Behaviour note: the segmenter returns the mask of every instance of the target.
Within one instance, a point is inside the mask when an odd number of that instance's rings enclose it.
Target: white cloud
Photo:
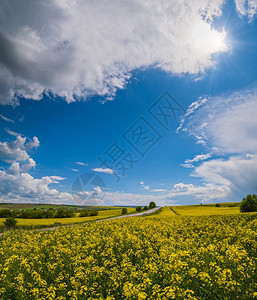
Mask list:
[[[95,94],[112,97],[118,89],[124,88],[133,70],[144,67],[156,67],[171,73],[188,73],[195,74],[215,65],[212,53],[228,50],[224,43],[225,33],[219,32],[212,27],[212,19],[221,15],[221,10],[224,0],[171,1],[163,0],[157,2],[140,0],[110,1],[105,2],[54,0],[50,3],[46,1],[19,0],[21,1],[1,1],[0,8],[0,26],[1,30],[0,39],[1,46],[0,53],[0,86],[1,92],[0,103],[5,104],[17,103],[17,96],[38,100],[42,98],[42,93],[50,91],[55,95],[63,97],[69,102],[79,99],[83,99]]]
[[[87,164],[83,162],[76,162],[77,165],[83,166],[87,166]]]
[[[150,190],[150,186],[144,186],[145,191],[146,190]]]
[[[16,136],[16,137],[20,135],[21,135],[21,134],[10,130],[6,128],[5,130],[9,135]]]
[[[0,113],[0,117],[4,120],[8,122],[15,123],[13,120],[6,117],[1,114]]]
[[[257,1],[255,0],[235,0],[236,6],[237,11],[242,15],[248,17],[250,22],[254,19],[257,13]]]
[[[209,182],[226,185],[228,187],[233,191],[235,195],[242,196],[246,194],[253,193],[257,193],[257,184],[256,180],[257,172],[257,157],[246,159],[240,156],[232,156],[227,159],[214,159],[204,163],[195,169],[193,175],[199,177],[200,177]]]
[[[151,192],[155,192],[160,193],[169,191],[166,189],[152,189]]]
[[[61,181],[66,179],[66,178],[59,176],[48,176],[52,179],[53,183],[59,183]]]
[[[91,170],[97,172],[101,173],[110,174],[114,174],[114,170],[109,168],[95,168]]]
[[[182,164],[180,165],[186,168],[194,168],[194,165],[192,164]]]
[[[15,194],[19,197],[24,196],[28,196],[32,194],[35,195],[39,193],[40,195],[49,194],[49,193],[53,195],[57,193],[57,191],[53,190],[50,192],[48,185],[53,181],[48,177],[44,177],[41,179],[34,179],[30,174],[26,173],[21,173],[19,169],[19,163],[13,163],[9,170],[11,169],[11,172],[5,172],[1,171],[0,176],[1,187],[0,190],[2,196],[5,195],[7,196],[11,194],[13,195]]]
[[[27,138],[26,137],[22,137],[18,134],[15,141],[7,142],[0,142],[0,159],[6,162],[19,161],[23,161],[28,159],[29,157],[27,150],[29,150],[33,148],[37,148],[39,146],[39,142],[37,137],[34,137],[33,140],[26,143]]]
[[[166,197],[168,198],[172,198],[189,196],[193,201],[193,198],[199,199],[203,201],[203,202],[207,202],[212,200],[223,199],[227,198],[230,194],[231,193],[230,188],[225,185],[216,185],[209,183],[205,183],[201,186],[196,186],[192,184],[177,183],[179,184],[175,184],[172,190]]]
[[[211,157],[211,154],[209,153],[207,154],[203,154],[197,155],[192,159],[187,159],[185,162],[186,164],[191,163],[198,162],[204,160],[205,160]]]
[[[182,164],[180,165],[186,168],[194,168],[195,166],[194,167],[193,163],[197,163],[197,162],[205,160],[211,157],[213,155],[209,153],[208,154],[204,154],[196,155],[193,159],[189,159],[185,160],[184,164]]]
[[[32,168],[35,168],[36,167],[36,163],[33,158],[29,158],[27,163],[24,163],[22,166],[22,171],[26,173],[27,172]]]
[[[205,98],[201,98],[191,104],[188,108],[186,112],[181,119],[181,121],[180,125],[177,129],[176,131],[177,133],[182,129],[183,131],[187,131],[187,128],[184,127],[184,124],[186,120],[187,120],[189,116],[193,115],[196,110],[200,107],[206,103],[207,99]],[[202,127],[203,126],[204,123],[202,123]]]
[[[26,143],[27,138],[19,135],[14,142],[0,142],[0,159],[7,162],[11,163],[10,167],[5,170],[4,169],[0,171],[0,202],[30,202],[61,203],[73,203],[74,201],[71,194],[67,193],[61,193],[55,189],[48,188],[50,183],[57,183],[65,178],[58,176],[47,176],[37,179],[30,175],[28,171],[36,167],[36,163],[33,158],[29,157],[27,151],[33,148],[37,148],[39,144],[38,138],[36,137]]]
[[[78,172],[80,170],[76,169],[69,169],[74,172]]]
[[[94,192],[98,194],[103,193],[102,189],[98,186],[94,188]]]
[[[67,193],[61,193],[55,189],[49,188],[49,184],[57,182],[50,177],[46,176],[38,179],[33,178],[30,174],[26,173],[24,169],[20,168],[19,163],[15,161],[7,171],[0,171],[0,198],[1,202],[29,202],[62,203],[73,203],[74,201],[71,194]]]
[[[175,203],[175,200],[169,199],[165,199],[165,197],[163,196],[144,194],[127,193],[123,192],[115,191],[117,192],[106,192],[104,196],[103,201],[104,205],[135,205],[133,206],[142,205],[147,205],[152,201],[153,201],[158,205],[162,206],[163,205],[171,205]]]
[[[144,185],[144,181],[142,181],[141,180],[140,185]]]
[[[250,90],[245,90],[232,93],[213,98],[210,97],[205,103],[186,118],[181,128],[191,135],[195,136],[197,142],[201,138],[205,143],[205,147],[212,151],[212,159],[201,163],[198,167],[195,168],[192,174],[194,176],[200,177],[207,183],[221,186],[225,186],[231,190],[231,198],[233,197],[234,201],[239,201],[245,194],[257,192],[257,184],[255,179],[257,176],[257,142],[256,138],[257,126],[256,110],[257,112],[257,89],[253,88]]]
[[[256,153],[257,149],[257,141],[255,133],[257,126],[257,119],[255,115],[255,112],[257,108],[257,89],[255,88],[248,90],[235,92],[231,94],[226,94],[216,98],[211,97],[206,100],[202,106],[195,110],[193,114],[188,116],[185,120],[181,128],[185,131],[194,136],[197,140],[201,139],[216,149],[215,152],[226,153]]]
[[[40,147],[39,146],[40,143],[37,137],[35,136],[34,136],[32,141],[30,141],[26,144],[26,148],[29,149]]]

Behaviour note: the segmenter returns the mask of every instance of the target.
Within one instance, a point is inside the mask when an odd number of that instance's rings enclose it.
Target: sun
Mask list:
[[[211,27],[211,25],[203,20],[200,20],[196,22],[192,32],[192,44],[193,48],[204,55],[210,55],[217,52],[224,52],[228,50],[228,46],[227,46],[225,41],[226,37],[226,33],[224,27],[221,32],[216,30],[215,29]]]

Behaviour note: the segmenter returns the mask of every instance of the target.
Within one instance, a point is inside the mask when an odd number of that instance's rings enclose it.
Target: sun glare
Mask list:
[[[228,50],[228,46],[227,46],[225,41],[226,35],[226,33],[224,29],[220,32],[212,28],[211,29],[211,25],[202,20],[201,20],[196,23],[196,24],[193,30],[192,39],[193,45],[195,49],[205,55],[210,55],[217,52],[224,52]]]

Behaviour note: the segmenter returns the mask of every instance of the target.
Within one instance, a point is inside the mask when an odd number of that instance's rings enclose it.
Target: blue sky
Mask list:
[[[11,2],[12,9],[2,4],[1,11],[10,16],[18,15],[18,23],[8,23],[7,19],[1,21],[3,30],[0,37],[5,48],[0,54],[1,124],[0,138],[0,198],[1,202],[36,202],[80,204],[130,205],[147,204],[151,199],[160,205],[169,205],[233,201],[240,201],[245,194],[257,192],[257,185],[254,181],[257,171],[257,151],[256,134],[257,124],[254,113],[257,102],[256,82],[257,78],[256,2],[252,1],[237,1],[200,1],[189,8],[185,5],[177,6],[171,1],[162,1],[157,16],[154,5],[138,1],[125,2],[124,7],[111,0],[108,9],[99,4],[98,11],[87,2],[74,4],[53,2],[52,7],[45,6],[40,17],[35,18],[35,13],[26,11],[26,1]],[[169,114],[167,129],[163,127],[149,111],[153,104],[158,111],[160,105]],[[108,148],[117,144],[123,151],[115,163],[101,164],[99,159],[110,158]],[[174,116],[164,103],[168,103],[177,109]],[[120,31],[111,25],[114,21],[120,25]],[[88,184],[76,185],[88,177]],[[142,133],[132,137],[132,130]],[[79,25],[77,19],[82,16],[83,20]],[[150,16],[143,18],[145,10]],[[126,12],[132,19],[122,16]],[[121,169],[125,162],[127,170]],[[164,123],[165,117],[158,115]],[[53,15],[48,15],[51,8]],[[68,13],[72,7],[73,14]],[[177,14],[181,23],[176,20]]]

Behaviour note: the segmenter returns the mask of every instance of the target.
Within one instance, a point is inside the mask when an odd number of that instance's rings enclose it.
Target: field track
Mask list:
[[[108,220],[118,219],[121,218],[136,217],[152,213],[160,209],[162,207],[157,207],[143,212],[134,214],[126,215],[122,215],[114,217],[103,219],[97,220],[92,222],[100,222]],[[53,227],[38,229],[34,229],[37,231],[49,231],[59,229],[61,227],[77,226],[80,225],[88,223],[89,222],[83,222],[85,223],[71,224],[63,225],[59,227]],[[1,238],[4,233],[0,233],[0,238]],[[29,229],[28,231],[30,231]]]

